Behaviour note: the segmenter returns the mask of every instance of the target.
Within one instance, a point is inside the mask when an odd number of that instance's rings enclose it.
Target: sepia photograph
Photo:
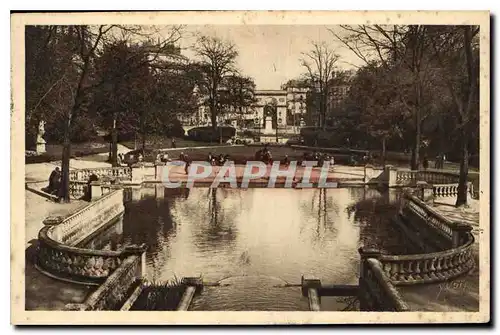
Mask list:
[[[490,187],[489,183],[490,95],[490,15],[488,11],[452,12],[246,12],[216,11],[212,12],[90,13],[11,13],[12,59],[11,147],[12,187],[11,257],[12,324],[274,324],[445,323],[488,322],[490,318]]]

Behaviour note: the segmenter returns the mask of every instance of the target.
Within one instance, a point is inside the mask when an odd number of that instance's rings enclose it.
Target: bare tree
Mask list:
[[[229,41],[225,41],[216,37],[200,36],[194,48],[197,54],[201,59],[201,68],[203,73],[203,77],[199,86],[202,92],[206,92],[208,99],[208,104],[210,112],[212,128],[215,130],[217,127],[217,117],[220,112],[219,103],[219,91],[223,78],[232,73],[235,72],[234,65],[238,52],[235,45]]]
[[[300,61],[302,66],[306,68],[307,72],[305,75],[307,79],[310,83],[313,90],[318,93],[319,103],[319,126],[325,128],[326,126],[326,115],[328,96],[336,70],[336,64],[339,59],[339,55],[332,49],[324,43],[314,42],[312,50],[303,54],[303,57]]]
[[[412,81],[413,91],[410,97],[403,95],[398,96],[414,117],[414,125],[415,131],[412,152],[411,168],[416,171],[419,166],[419,156],[421,141],[421,128],[423,112],[422,97],[423,88],[430,62],[425,61],[430,47],[427,36],[427,27],[423,25],[390,26],[374,25],[370,26],[364,25],[353,26],[341,25],[342,28],[347,35],[343,36],[334,31],[330,30],[333,35],[359,58],[368,64],[376,60],[386,67],[395,67],[408,70]]]

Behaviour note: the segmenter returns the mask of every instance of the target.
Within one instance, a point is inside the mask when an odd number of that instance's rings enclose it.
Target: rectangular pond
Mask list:
[[[123,219],[110,224],[85,246],[100,249],[118,249],[128,244],[147,243],[147,276],[149,281],[162,282],[187,276],[202,276],[204,281],[219,286],[207,286],[202,294],[195,299],[191,310],[307,310],[307,299],[301,297],[300,288],[293,285],[300,284],[301,275],[315,276],[328,284],[357,284],[359,272],[359,246],[374,247],[394,253],[403,250],[401,239],[389,220],[396,213],[399,194],[395,191],[380,192],[374,189],[362,188],[315,189],[236,189],[218,188],[166,189],[161,186],[131,190],[133,199],[127,203]],[[344,304],[333,301],[324,309],[339,309]]]

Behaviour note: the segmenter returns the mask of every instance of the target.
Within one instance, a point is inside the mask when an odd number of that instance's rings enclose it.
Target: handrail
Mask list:
[[[415,214],[419,215],[426,223],[439,231],[447,238],[452,239],[453,229],[457,226],[454,222],[426,204],[416,196],[408,194],[405,194],[405,196],[409,201],[407,207],[412,210]]]
[[[392,282],[382,268],[380,261],[375,258],[369,258],[362,260],[363,269],[360,278],[360,307],[361,311],[409,311],[410,309],[401,296],[399,292],[394,286]]]
[[[124,249],[120,251],[96,250],[76,247],[78,242],[101,227],[109,221],[109,217],[115,217],[123,213],[123,190],[116,190],[103,196],[96,201],[70,215],[57,225],[46,226],[41,229],[38,236],[39,244],[39,249],[37,261],[37,266],[50,275],[63,280],[90,283],[103,280],[113,272],[121,263],[124,257],[130,254],[135,247]],[[92,211],[96,206],[101,207],[97,210]],[[87,213],[96,214],[91,217]]]

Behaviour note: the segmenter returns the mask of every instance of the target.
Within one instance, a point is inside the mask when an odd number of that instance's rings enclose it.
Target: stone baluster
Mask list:
[[[452,248],[456,248],[464,244],[469,235],[473,228],[469,224],[463,223],[465,222],[455,221],[452,230]]]

